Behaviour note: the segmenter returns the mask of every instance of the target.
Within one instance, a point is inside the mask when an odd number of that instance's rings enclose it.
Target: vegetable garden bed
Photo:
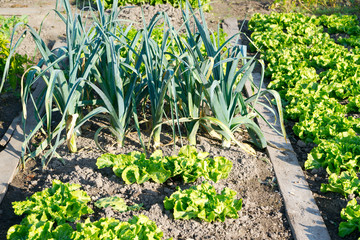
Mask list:
[[[78,136],[76,148],[72,139],[65,144],[53,142],[57,155],[44,155],[53,159],[49,162],[44,159],[40,161],[30,160],[26,168],[15,177],[1,206],[1,221],[7,224],[1,226],[1,238],[5,238],[6,232],[11,240],[21,237],[38,239],[57,238],[92,238],[96,227],[102,226],[99,231],[108,231],[103,234],[120,234],[112,228],[117,225],[130,236],[137,233],[151,235],[156,239],[161,238],[163,232],[164,238],[187,239],[242,239],[291,239],[291,233],[285,217],[283,204],[269,160],[261,151],[254,151],[252,157],[243,151],[252,149],[239,143],[228,150],[222,149],[221,142],[203,136],[205,131],[200,129],[197,135],[198,151],[210,152],[196,154],[195,150],[179,149],[180,142],[185,144],[188,140],[177,140],[177,144],[160,147],[163,151],[164,156],[175,155],[174,157],[160,157],[160,153],[156,152],[147,160],[148,155],[133,154],[131,158],[138,159],[125,167],[114,156],[107,158],[101,163],[96,164],[97,159],[101,156],[101,152],[96,146],[94,139],[108,152],[117,153],[129,153],[135,151],[143,151],[143,145],[136,139],[139,133],[146,144],[153,138],[144,132],[145,123],[139,124],[142,131],[129,132],[124,139],[115,134],[119,141],[114,145],[114,138],[106,131],[98,137],[99,124],[103,127],[101,117],[82,126],[82,136]],[[104,197],[115,197],[125,198],[126,207],[120,200],[115,206],[102,209],[101,204],[97,201]],[[164,126],[160,136],[162,143],[171,141],[172,130]],[[235,134],[237,140],[251,140],[243,128]],[[31,196],[28,201],[14,204],[17,214],[25,214],[20,217],[14,215],[10,205]],[[184,203],[189,197],[181,198],[180,189],[190,193],[192,201]],[[50,125],[60,120],[55,118],[54,122],[50,119],[47,123],[48,130],[58,134]],[[33,141],[28,150],[33,151],[40,142]],[[91,85],[97,92],[99,97],[106,101],[101,92]],[[133,215],[145,214],[152,222],[142,215],[129,220]],[[231,133],[224,131],[231,140],[235,140]],[[63,184],[57,180],[68,183],[76,183],[80,186]],[[188,220],[174,220],[174,218],[196,218]],[[14,226],[8,231],[9,227],[21,221],[21,225]],[[80,150],[76,153],[69,154],[67,148],[73,151]],[[97,222],[102,216],[109,219]],[[148,71],[145,76],[149,77],[153,73]],[[76,190],[80,187],[88,193]],[[162,76],[163,81],[167,76],[166,72]],[[209,180],[211,185],[201,182]],[[113,134],[120,130],[111,129]],[[157,231],[154,223],[162,230]],[[119,220],[110,220],[111,216]],[[140,165],[150,161],[151,164]],[[186,135],[184,128],[181,134]],[[219,195],[214,197],[215,190]],[[200,207],[206,202],[204,209]],[[176,211],[170,210],[174,206]],[[208,81],[213,79],[207,76]],[[258,130],[253,126],[254,131]]]
[[[197,118],[211,122],[218,126],[214,128],[218,134],[222,134],[223,146],[229,146],[230,140],[254,140],[254,132],[259,136],[258,146],[263,146],[267,144],[262,141],[256,127],[247,122],[249,127],[254,131],[250,136],[242,129],[233,137],[223,124],[225,121],[220,114],[220,110],[212,105],[215,97],[207,94],[215,89],[206,85],[206,81],[211,81],[215,87],[214,78],[223,77],[216,69],[232,61],[228,59],[227,62],[220,63],[211,51],[211,47],[203,46],[197,53],[206,50],[211,57],[202,61],[200,56],[201,68],[190,71],[199,72],[199,78],[205,84],[201,90],[205,92],[206,103],[211,110],[205,108],[197,115],[190,115],[192,120],[181,118],[177,124],[182,123],[185,127],[176,129],[167,127],[179,120],[178,111],[183,111],[185,98],[181,99],[178,109],[172,105],[172,96],[169,90],[166,100],[168,104],[165,110],[172,117],[173,122],[165,120],[156,114],[149,114],[155,112],[153,105],[160,109],[164,106],[158,102],[157,96],[150,96],[148,100],[144,100],[142,106],[131,107],[135,114],[131,122],[134,127],[125,137],[124,133],[127,129],[123,115],[117,112],[120,108],[115,103],[112,107],[107,101],[114,102],[106,98],[107,91],[111,91],[111,87],[103,93],[102,91],[108,86],[102,85],[102,81],[106,82],[106,78],[99,78],[97,83],[89,83],[89,88],[96,92],[98,98],[96,104],[81,113],[80,116],[69,110],[67,121],[61,120],[66,127],[67,137],[62,136],[50,125],[60,120],[52,121],[51,113],[43,123],[44,131],[48,133],[42,137],[58,136],[58,140],[51,143],[57,154],[53,155],[52,151],[45,152],[45,157],[40,161],[31,160],[24,171],[18,173],[11,185],[4,201],[0,206],[0,221],[7,223],[1,226],[0,233],[0,238],[4,238],[9,227],[15,224],[19,224],[22,218],[14,215],[10,204],[15,201],[21,201],[35,193],[48,188],[53,184],[53,189],[48,192],[53,195],[56,188],[67,189],[59,180],[63,182],[80,184],[81,189],[86,191],[90,198],[83,191],[78,201],[87,204],[90,208],[83,206],[84,216],[76,215],[76,217],[65,219],[52,219],[52,214],[47,213],[45,219],[51,222],[49,226],[40,221],[40,215],[31,215],[22,221],[23,227],[12,228],[8,234],[13,238],[18,234],[27,234],[28,228],[33,220],[41,230],[49,227],[53,230],[46,233],[55,236],[64,232],[64,236],[80,239],[90,232],[90,228],[96,229],[101,224],[109,231],[105,234],[114,234],[111,226],[119,225],[119,220],[127,223],[121,223],[123,227],[121,231],[126,231],[130,235],[135,233],[128,230],[134,226],[141,226],[139,232],[151,230],[147,234],[154,234],[156,239],[161,237],[162,231],[165,238],[186,239],[292,239],[287,221],[284,216],[285,212],[283,201],[279,193],[271,164],[265,154],[258,149],[254,152],[254,156],[247,154],[252,151],[243,144],[232,145],[228,150],[223,149],[219,140],[211,139],[205,132],[212,133],[212,137],[220,136],[209,131],[209,125],[203,124],[204,129],[196,130],[193,134],[194,125],[187,124]],[[306,158],[304,152],[309,152],[316,145],[307,142],[314,140],[319,146],[311,151],[309,159],[304,165],[309,168],[327,167],[328,173],[332,173],[330,180],[330,184],[322,186],[322,190],[330,190],[343,193],[353,199],[352,204],[356,206],[356,198],[358,194],[357,160],[349,160],[348,152],[353,152],[353,157],[357,159],[356,144],[350,146],[356,146],[346,153],[342,152],[347,156],[345,160],[336,157],[336,161],[343,161],[339,166],[339,171],[333,166],[339,163],[333,163],[331,159],[323,157],[325,152],[327,157],[331,155],[332,150],[325,145],[331,143],[334,148],[338,148],[340,152],[346,148],[341,149],[337,144],[346,140],[356,141],[359,127],[356,112],[359,108],[357,90],[354,86],[358,75],[349,76],[353,73],[349,70],[348,61],[357,63],[358,45],[357,39],[358,25],[354,24],[350,18],[337,22],[338,17],[329,18],[323,17],[319,20],[314,17],[306,18],[300,14],[294,15],[281,15],[272,19],[256,15],[250,22],[251,30],[256,30],[253,36],[254,42],[266,50],[265,58],[268,62],[268,68],[267,73],[271,73],[274,81],[269,85],[280,91],[287,109],[287,115],[295,119],[300,118],[300,122],[295,124],[295,130],[305,142],[292,135],[293,147],[302,161]],[[339,210],[346,207],[347,199],[337,198],[335,194],[326,194],[320,193],[318,180],[325,184],[326,173],[321,169],[306,173],[311,186],[332,238],[337,239],[337,227],[341,220]],[[118,73],[123,77],[127,74],[124,69],[133,71],[132,77],[140,71],[146,71],[139,79],[146,79],[147,83],[151,88],[150,77],[156,78],[160,76],[163,81],[171,82],[172,74],[176,75],[178,69],[167,70],[158,76],[155,64],[144,61],[145,65],[141,70],[136,64],[122,65]],[[107,108],[107,117],[97,118],[80,127],[83,134],[78,137],[76,145],[73,135],[84,122],[77,121],[80,125],[76,125],[77,116],[83,118],[91,110],[104,111],[104,107]],[[181,13],[168,5],[157,5],[154,11],[165,10],[171,18],[171,23],[177,28],[183,24],[181,20]],[[333,35],[339,43],[350,45],[355,48],[348,54],[340,47],[333,44],[328,36],[322,33],[321,24],[326,26],[328,31],[338,31],[347,33],[340,35]],[[342,235],[352,232],[357,226],[358,221],[348,205],[348,212],[343,214],[348,223],[342,225]],[[145,155],[141,155],[133,151],[143,152],[144,145],[150,143],[153,139],[158,148],[158,140],[170,143],[160,148],[164,153],[156,152],[151,156],[152,150]],[[188,57],[196,54],[187,52],[188,45],[183,49],[176,47],[166,53],[169,61],[178,50],[190,55],[184,58],[185,55],[172,59],[173,63],[189,63]],[[135,21],[137,27],[141,26],[142,17],[139,11],[132,9],[125,9],[121,18],[127,15],[131,15],[130,19]],[[321,123],[324,111],[329,110],[329,104],[341,112],[332,114],[332,125]],[[193,144],[197,136],[197,150],[209,152],[208,158],[206,153],[195,153],[194,150],[179,148],[189,141]],[[90,55],[86,50],[79,57],[84,61],[79,74],[89,74],[86,68],[91,69],[85,62]],[[331,46],[335,49],[330,52],[331,57],[327,58],[329,54],[322,52],[321,48],[314,54],[318,42],[324,43],[322,47]],[[122,156],[108,155],[99,159],[102,153],[96,145],[103,147],[106,152],[121,154],[133,154],[130,156]],[[104,74],[100,71],[111,66],[104,64],[108,57],[116,59],[116,56],[108,56],[100,62],[103,67],[95,66],[100,69],[99,76]],[[222,34],[219,32],[209,38],[221,44],[224,40]],[[143,217],[131,219],[134,215],[144,214],[162,230],[157,230],[154,224]],[[154,28],[154,35],[166,36],[165,29]],[[136,31],[131,30],[127,33],[122,33],[130,39],[136,39]],[[335,77],[331,80],[331,74],[336,75],[340,74],[345,83],[345,88]],[[144,45],[146,49],[150,48],[156,52],[153,42],[149,42]],[[183,137],[175,138],[173,134],[177,131],[184,136],[188,135],[187,141]],[[345,64],[338,64],[334,59],[335,55],[344,60]],[[156,128],[161,128],[161,122],[166,122],[163,127],[161,135],[157,135]],[[319,123],[325,130],[313,128],[312,122]],[[289,64],[289,59],[296,59],[292,62],[300,65],[293,69]],[[202,206],[206,197],[212,199],[202,211]],[[302,56],[298,50],[303,48],[300,43],[306,43],[305,52]],[[138,45],[128,42],[133,52],[137,51]],[[148,23],[153,13],[146,12],[144,16]],[[247,76],[248,67],[244,67],[244,71],[236,76]],[[215,3],[215,12],[220,9],[224,9],[222,4]],[[110,36],[110,41],[106,38],[104,42],[111,42],[106,48],[114,50]],[[33,141],[29,149],[33,150],[40,142]],[[22,213],[21,207],[27,204],[18,203],[17,213]],[[348,239],[357,239],[357,232],[347,236]],[[117,220],[102,220],[96,223],[101,217],[116,218]],[[271,50],[280,44],[282,53]],[[305,90],[311,92],[310,97],[302,96]],[[209,116],[202,117],[205,114],[213,114],[217,120],[215,121]],[[112,199],[106,199],[101,203],[96,201],[106,197],[116,197]],[[33,212],[29,206],[23,217]],[[229,91],[230,96],[235,92],[236,84]],[[43,209],[55,209],[57,207],[44,205]],[[206,34],[200,31],[199,38],[205,39]],[[100,13],[100,19],[99,25],[103,24],[105,20]],[[145,115],[140,117],[140,124],[136,115],[141,112]],[[348,70],[346,77],[340,70],[344,68]],[[335,142],[326,138],[326,133],[333,137]],[[57,102],[59,110],[64,112],[63,106]],[[214,196],[215,192],[207,194],[215,190],[223,195]],[[227,203],[226,207],[216,205],[220,202]],[[306,106],[312,109],[311,114],[307,114]],[[211,185],[200,184],[204,181],[211,181]],[[345,101],[340,104],[336,103],[335,98]],[[110,124],[103,124],[110,115]],[[314,111],[320,114],[320,117],[313,117]],[[56,110],[49,105],[47,112]],[[298,20],[288,26],[287,21]],[[100,204],[114,204],[104,208]],[[231,52],[239,53],[239,49],[234,48]],[[287,88],[296,87],[287,94]],[[149,128],[153,128],[152,133],[144,131]],[[79,151],[71,154],[67,153],[67,148],[74,152]],[[30,229],[31,233],[42,234],[39,229],[38,233]],[[103,108],[94,109],[94,106],[99,106],[100,104]],[[159,41],[161,46],[161,38],[155,38],[155,41]],[[101,134],[107,127],[111,130]],[[187,220],[174,220],[174,218],[184,218]],[[263,34],[267,31],[273,31],[272,34]],[[36,196],[47,195],[46,191]],[[79,192],[75,192],[75,198],[79,197]],[[347,34],[351,35],[348,39],[343,38]],[[324,87],[322,81],[330,84]],[[74,221],[77,225],[78,231],[76,233]],[[142,37],[147,38],[146,33],[142,33]],[[214,77],[209,73],[214,69]],[[64,198],[55,194],[54,198]],[[247,117],[246,113],[240,111],[242,115]],[[285,52],[292,47],[292,52]],[[39,239],[49,238],[44,235]],[[210,21],[213,28],[214,19]],[[119,38],[117,44],[124,40]],[[49,157],[54,159],[47,163]],[[90,43],[87,47],[95,47]],[[338,122],[346,122],[342,126]],[[39,141],[41,139],[41,135],[37,135]],[[229,126],[235,129],[234,125],[229,124]],[[192,209],[189,213],[184,210]],[[164,41],[162,47],[165,47],[164,43],[170,41]],[[136,101],[135,97],[129,101]],[[44,165],[48,166],[44,172]],[[110,203],[115,199],[117,203]],[[68,204],[77,204],[76,201]],[[338,212],[337,218],[334,209]],[[154,89],[160,87],[153,85]],[[236,60],[236,55],[231,55]],[[259,64],[256,69],[261,69]],[[354,117],[347,118],[350,114]],[[174,91],[179,90],[175,86]],[[82,104],[88,104],[85,100]],[[320,106],[314,104],[320,102]],[[222,119],[219,125],[218,119]],[[232,168],[229,174],[230,164]],[[119,196],[125,200],[119,200]],[[145,55],[150,56],[148,51]],[[54,84],[55,90],[58,85]],[[153,60],[157,57],[155,53]],[[188,44],[193,44],[190,40]],[[75,80],[74,84],[79,84]],[[236,107],[241,108],[241,104]],[[345,104],[349,104],[343,109]],[[113,141],[115,136],[117,141]],[[216,189],[211,189],[213,185]],[[170,209],[174,207],[176,211]],[[79,63],[74,62],[75,66]],[[42,144],[47,143],[43,140]],[[124,61],[119,59],[115,61]],[[120,99],[117,99],[119,105]],[[345,139],[347,135],[351,136]],[[175,157],[166,157],[172,155]],[[184,191],[179,193],[180,189]],[[153,7],[145,7],[148,9]],[[301,24],[297,24],[300,20]],[[279,102],[276,103],[280,107]],[[176,115],[176,119],[172,116]],[[138,140],[139,135],[141,140]],[[208,222],[217,221],[214,223]]]
[[[169,197],[179,187],[183,190],[195,185],[201,184],[203,178],[199,179],[193,183],[184,184],[179,178],[172,178],[161,184],[149,181],[142,184],[126,184],[109,168],[98,170],[96,160],[101,154],[92,140],[95,130],[90,130],[87,135],[79,139],[79,149],[85,149],[76,154],[67,154],[66,145],[62,147],[61,152],[66,164],[64,166],[58,159],[51,162],[48,170],[42,173],[40,163],[30,162],[27,170],[18,174],[12,183],[2,206],[1,221],[7,224],[2,224],[1,237],[4,238],[6,232],[9,227],[20,222],[21,217],[14,215],[10,202],[23,200],[38,191],[51,186],[53,180],[58,179],[63,182],[80,184],[82,189],[88,193],[91,198],[90,207],[96,212],[88,217],[93,221],[97,220],[102,217],[112,217],[125,222],[135,215],[144,214],[155,223],[164,233],[164,239],[171,237],[177,239],[292,239],[290,230],[285,215],[283,201],[277,187],[270,161],[264,153],[259,152],[253,157],[244,154],[240,148],[234,146],[229,150],[222,149],[220,143],[200,136],[198,147],[199,151],[211,152],[211,157],[222,156],[227,158],[234,164],[229,176],[214,185],[218,195],[225,186],[238,192],[235,199],[242,199],[243,205],[239,213],[239,218],[234,219],[228,218],[223,222],[210,223],[194,219],[186,220],[174,220],[172,210],[165,210],[163,202],[165,197]],[[124,198],[128,205],[142,204],[142,210],[121,213],[110,207],[100,209],[94,206],[94,202],[103,197],[116,196]],[[126,147],[122,149],[111,147],[112,138],[104,136],[102,144],[107,145],[109,151],[119,153],[127,153],[134,150],[142,151],[141,146],[130,139],[126,139]],[[173,153],[172,146],[162,148],[164,155],[171,155],[179,152],[179,146]],[[136,137],[136,133],[129,136]]]

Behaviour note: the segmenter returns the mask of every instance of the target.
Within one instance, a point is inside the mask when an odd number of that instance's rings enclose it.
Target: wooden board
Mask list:
[[[0,141],[0,146],[4,147],[10,140],[14,132],[16,127],[21,121],[21,116],[16,116],[18,117],[14,118],[11,124],[4,135],[3,136]]]
[[[282,195],[284,199],[287,217],[289,222],[295,239],[300,240],[330,240],[330,237],[317,205],[314,199],[311,191],[289,140],[286,141],[284,137],[280,135],[273,129],[261,118],[257,118],[258,123],[268,143],[267,150],[268,154],[273,166],[278,184]],[[263,115],[268,122],[273,123],[275,122],[275,117],[269,110],[258,104],[255,108]],[[253,80],[255,84],[260,84],[261,75],[258,72],[253,75]],[[248,82],[246,88],[248,95],[252,95],[250,83]],[[277,130],[281,132],[279,121],[278,119],[276,126]],[[265,103],[265,100],[261,100]]]
[[[4,197],[8,187],[16,173],[20,158],[21,158],[21,151],[22,145],[24,138],[24,133],[20,119],[15,119],[18,120],[12,135],[13,136],[9,135],[10,139],[7,139],[7,144],[4,150],[0,152],[0,204]],[[34,111],[34,107],[31,101],[27,105],[27,114],[28,112],[26,123],[26,133],[29,134],[32,129],[36,126],[37,122],[35,118]],[[34,90],[33,94],[35,101],[41,92],[46,86],[44,82],[39,82]],[[17,117],[21,119],[21,116]]]
[[[283,197],[287,216],[294,238],[298,240],[330,240],[330,237],[308,184],[291,145],[290,141],[281,136],[274,130],[261,118],[256,119],[268,143],[267,151],[273,166],[278,184]],[[238,33],[240,24],[235,18],[230,19],[225,19],[222,26],[228,37]],[[258,104],[255,108],[263,115],[268,122],[275,123],[275,116],[269,110]],[[259,85],[261,77],[260,73],[253,73],[253,80],[255,84]],[[250,82],[245,85],[247,96],[253,95]],[[279,120],[276,125],[277,130],[281,132]],[[240,38],[235,44],[242,44]],[[263,98],[263,103],[267,103]]]

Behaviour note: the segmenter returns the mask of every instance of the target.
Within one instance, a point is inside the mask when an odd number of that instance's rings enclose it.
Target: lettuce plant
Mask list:
[[[339,226],[339,236],[344,237],[349,234],[356,230],[360,233],[360,205],[358,204],[356,199],[355,198],[351,200],[347,204],[346,208],[342,209],[341,214],[341,218],[345,220],[345,222],[341,222]]]
[[[123,198],[115,196],[111,197],[108,197],[102,198],[95,202],[95,206],[99,208],[105,208],[109,206],[110,206],[115,210],[119,211],[120,212],[130,211],[134,211],[142,209],[142,204],[137,204],[129,206],[128,206]]]
[[[360,156],[360,136],[349,136],[349,137],[329,139],[330,140],[322,140],[316,148],[312,149],[305,164],[305,169],[311,169],[318,168],[322,167],[326,169],[329,174],[332,173],[340,174],[342,171],[346,171],[355,170],[355,172],[359,172]]]
[[[75,230],[67,223],[56,226],[54,222],[34,220],[30,219],[31,215],[30,215],[22,221],[22,225],[17,225],[9,229],[7,239],[19,240],[24,239],[38,240],[47,239],[82,240],[95,239],[104,240],[109,239],[126,240],[130,239],[149,240],[147,239],[159,240],[163,240],[163,232],[158,228],[154,222],[144,215],[135,216],[127,222],[121,222],[118,220],[111,218],[102,218],[98,221],[92,222],[88,219],[83,222],[77,223]]]
[[[355,75],[359,66],[356,54],[340,45],[336,44],[324,30],[324,26],[333,29],[330,31],[344,32],[353,31],[356,27],[357,21],[355,17],[334,15],[317,17],[300,14],[294,14],[272,13],[270,16],[257,14],[249,21],[250,29],[255,30],[252,35],[254,42],[265,50],[264,59],[269,62],[267,72],[273,79],[269,87],[279,90],[286,103],[286,116],[299,121],[293,128],[294,132],[302,139],[315,142],[323,146],[321,142],[325,139],[344,139],[355,137],[359,132],[359,119],[347,116],[348,112],[356,109],[356,97],[360,92]],[[354,161],[340,162],[332,167],[338,168],[337,173],[345,169],[349,169],[349,165]],[[338,100],[349,99],[349,106],[341,105]],[[306,165],[310,166],[315,162],[311,161]],[[323,163],[334,161],[330,158]],[[276,39],[271,38],[275,33]],[[316,72],[323,69],[319,74]],[[336,170],[331,168],[332,173]]]
[[[19,215],[26,214],[20,224],[12,226],[7,233],[7,239],[17,240],[24,239],[34,240],[51,239],[62,239],[66,240],[85,239],[97,239],[101,240],[110,239],[117,239],[122,240],[133,239],[146,240],[151,239],[158,240],[162,239],[163,233],[150,218],[143,215],[135,216],[127,222],[123,222],[110,218],[103,218],[97,221],[93,222],[88,219],[82,222],[80,217],[94,212],[87,205],[90,199],[86,192],[79,190],[80,185],[74,184],[63,183],[58,180],[53,180],[53,187],[36,193],[25,201],[12,203],[16,214]],[[109,204],[118,210],[122,210],[127,207],[123,199],[115,197],[113,198],[105,198],[94,204],[100,207],[105,207]],[[75,224],[68,224],[76,221],[76,230],[72,226]],[[133,210],[134,206],[129,206]]]
[[[67,222],[74,222],[80,219],[81,216],[93,213],[93,210],[87,206],[87,203],[91,201],[91,200],[86,191],[78,190],[81,186],[77,184],[65,184],[58,180],[54,180],[52,187],[36,193],[25,201],[15,202],[13,204],[14,211],[16,215],[26,214],[26,217],[21,221],[20,225],[14,225],[8,230],[7,239],[49,239],[53,238],[58,239],[57,236],[64,235],[69,236],[73,230]]]
[[[330,191],[340,193],[346,197],[351,194],[359,195],[359,146],[360,120],[351,116],[351,113],[359,111],[359,96],[360,92],[358,75],[359,63],[359,48],[347,48],[339,44],[347,44],[356,46],[360,34],[357,16],[341,15],[308,16],[297,13],[273,13],[269,15],[255,14],[249,22],[249,28],[254,31],[252,35],[255,44],[262,48],[264,53],[263,57],[268,63],[266,74],[274,80],[268,86],[279,91],[286,105],[286,116],[298,122],[294,126],[293,130],[301,139],[318,144],[310,153],[305,164],[305,169],[310,169],[324,167],[329,175],[327,184],[321,184],[321,192]],[[339,235],[344,236],[355,230],[360,218],[358,214],[354,214],[355,201],[351,201],[348,208],[342,211],[342,217],[345,219],[349,218],[349,222],[341,223],[339,230]],[[335,40],[328,35],[335,33],[349,33],[349,38]]]
[[[13,203],[14,212],[18,215],[26,214],[28,215],[32,214],[38,218],[44,220],[54,221],[58,224],[61,224],[67,221],[72,222],[79,220],[82,215],[93,213],[93,211],[86,205],[91,200],[85,191],[78,190],[81,186],[77,184],[71,184],[65,183],[65,184],[58,180],[54,180],[51,188],[35,193],[25,201],[17,202]]]
[[[352,170],[350,171],[344,171],[339,174],[333,173],[329,175],[328,180],[329,184],[322,184],[320,190],[323,192],[329,192],[327,191],[335,192],[339,193],[346,197],[351,194],[354,194],[359,195],[360,191],[359,187],[360,183],[360,181],[356,173]]]
[[[147,239],[159,240],[163,239],[163,232],[158,228],[154,222],[144,215],[138,215],[140,216],[135,216],[127,222],[121,222],[115,219],[111,218],[103,218],[98,221],[94,222],[90,222],[90,220],[87,220],[83,223],[77,224],[77,229],[72,236],[72,239],[76,240],[97,239],[112,239],[125,240],[130,239],[149,240]],[[168,239],[171,240],[172,238]]]
[[[194,186],[185,190],[180,189],[172,194],[170,197],[165,197],[164,204],[165,209],[173,210],[174,219],[190,219],[197,218],[208,222],[219,221],[223,222],[227,217],[234,218],[238,218],[238,211],[240,211],[242,207],[242,199],[239,200],[235,199],[237,193],[235,191],[225,187],[219,195],[213,186],[206,182],[205,182],[198,186]]]
[[[198,153],[195,147],[189,146],[183,146],[180,150],[178,155],[168,157],[163,155],[161,150],[156,151],[147,159],[145,153],[136,152],[132,152],[128,154],[122,154],[118,155],[106,153],[97,159],[97,165],[99,169],[106,167],[112,167],[115,174],[123,179],[127,184],[136,183],[140,184],[151,179],[152,180],[158,183],[162,183],[171,177],[179,176],[186,182],[192,182],[200,177],[217,182],[221,179],[227,178],[232,168],[232,162],[224,157],[207,158],[208,154],[203,152]]]
[[[15,225],[10,228],[7,233],[7,239],[15,240],[28,239],[32,240],[51,239],[65,239],[67,240],[72,239],[71,237],[73,233],[73,229],[68,223],[64,223],[60,225],[57,225],[52,221],[38,219],[34,214],[32,214],[27,216],[21,221],[20,225]]]

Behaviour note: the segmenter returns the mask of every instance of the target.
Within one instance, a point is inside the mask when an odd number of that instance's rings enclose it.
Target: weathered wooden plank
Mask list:
[[[18,117],[14,118],[11,124],[4,135],[0,141],[0,146],[5,146],[10,140],[14,132],[16,127],[21,121],[21,116],[16,116]]]
[[[282,196],[283,196],[286,209],[287,216],[295,239],[302,240],[330,240],[330,237],[317,205],[314,199],[311,191],[289,140],[285,141],[285,137],[281,136],[265,122],[262,118],[258,118],[257,121],[268,143],[271,144],[267,146],[267,152],[272,163]],[[270,111],[259,104],[255,107],[265,118],[268,122],[273,123],[275,122],[275,117]],[[253,76],[254,83],[259,85],[261,77],[260,73],[255,73]],[[247,94],[252,95],[250,83],[246,84]],[[281,131],[279,121],[277,121],[276,127],[278,131]],[[260,101],[266,103],[265,99]]]
[[[268,155],[272,163],[282,196],[283,196],[288,220],[292,230],[294,238],[298,240],[331,240],[325,225],[302,170],[299,164],[295,153],[289,140],[285,141],[284,137],[277,134],[262,118],[258,118],[257,121],[268,143],[271,143],[267,148]],[[236,19],[226,19],[223,24],[223,28],[226,33],[231,36],[239,32],[239,27]],[[258,104],[256,108],[265,118],[269,123],[275,123],[275,116],[269,110]],[[259,85],[261,76],[258,72],[253,75],[253,80],[255,84]],[[250,83],[248,81],[245,87],[248,95],[252,95]],[[276,126],[278,131],[281,131],[279,122]],[[241,39],[236,43],[241,45]],[[287,149],[285,152],[280,149]]]
[[[21,154],[21,149],[23,137],[23,133],[22,129],[18,123],[15,129],[10,141],[6,146],[4,150],[0,152],[0,204],[4,197],[7,189],[17,171],[17,168]]]
[[[18,164],[21,157],[21,149],[24,138],[24,131],[22,127],[21,121],[19,121],[15,128],[12,136],[10,140],[7,144],[4,150],[0,152],[0,204],[4,197],[8,187],[16,173]],[[27,105],[27,114],[26,127],[25,131],[28,135],[31,131],[37,124],[34,112],[34,107],[31,100]],[[46,86],[44,82],[39,82],[36,87],[33,93],[34,98],[35,102],[41,92]]]

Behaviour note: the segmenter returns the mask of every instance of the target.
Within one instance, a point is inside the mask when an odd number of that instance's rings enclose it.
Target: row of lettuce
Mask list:
[[[123,239],[155,240],[163,238],[163,232],[146,216],[142,214],[135,216],[125,223],[112,218],[102,218],[97,221],[91,221],[89,217],[94,211],[87,204],[92,200],[85,191],[79,190],[80,185],[65,183],[54,179],[52,187],[36,193],[24,201],[12,203],[16,215],[25,215],[20,224],[12,226],[7,232],[7,239]],[[182,176],[184,182],[193,182],[201,177],[208,179],[209,175],[215,177],[216,182],[221,178],[226,179],[232,168],[232,162],[222,157],[208,158],[208,153],[198,152],[191,146],[184,146],[176,156],[164,156],[158,151],[148,158],[143,154],[138,152],[116,155],[105,154],[98,158],[97,163],[99,167],[113,167],[115,174],[122,178],[127,185],[135,182],[140,183],[150,180],[160,183],[165,183],[167,174],[173,173],[172,179],[176,179],[176,174]],[[209,182],[204,182],[200,185],[194,186],[184,190],[178,189],[163,201],[165,210],[173,210],[173,219],[198,219],[209,222],[219,221],[224,222],[226,217],[239,218],[238,212],[242,207],[242,199],[236,199],[237,192],[225,187],[219,195]],[[110,207],[119,212],[132,211],[138,211],[143,209],[142,204],[127,205],[124,199],[117,196],[110,196],[98,200],[93,204],[98,208]],[[208,165],[209,161],[215,163]],[[82,220],[87,216],[87,220]],[[155,166],[152,162],[156,161]]]
[[[289,119],[295,120],[294,132],[302,139],[307,142],[313,142],[318,145],[311,151],[305,164],[305,169],[324,168],[329,175],[327,184],[322,184],[321,191],[330,191],[340,193],[346,197],[352,194],[359,196],[360,190],[359,170],[360,148],[360,118],[356,117],[360,107],[360,47],[360,27],[356,16],[348,15],[324,15],[319,17],[293,13],[273,13],[269,15],[255,14],[249,22],[249,27],[253,32],[251,36],[256,46],[260,48],[267,63],[266,75],[271,77],[271,81],[268,87],[278,90],[286,107],[285,116]],[[339,230],[339,235],[343,237],[358,229],[360,232],[360,207],[354,197],[341,212],[341,216],[345,221],[340,223]]]

